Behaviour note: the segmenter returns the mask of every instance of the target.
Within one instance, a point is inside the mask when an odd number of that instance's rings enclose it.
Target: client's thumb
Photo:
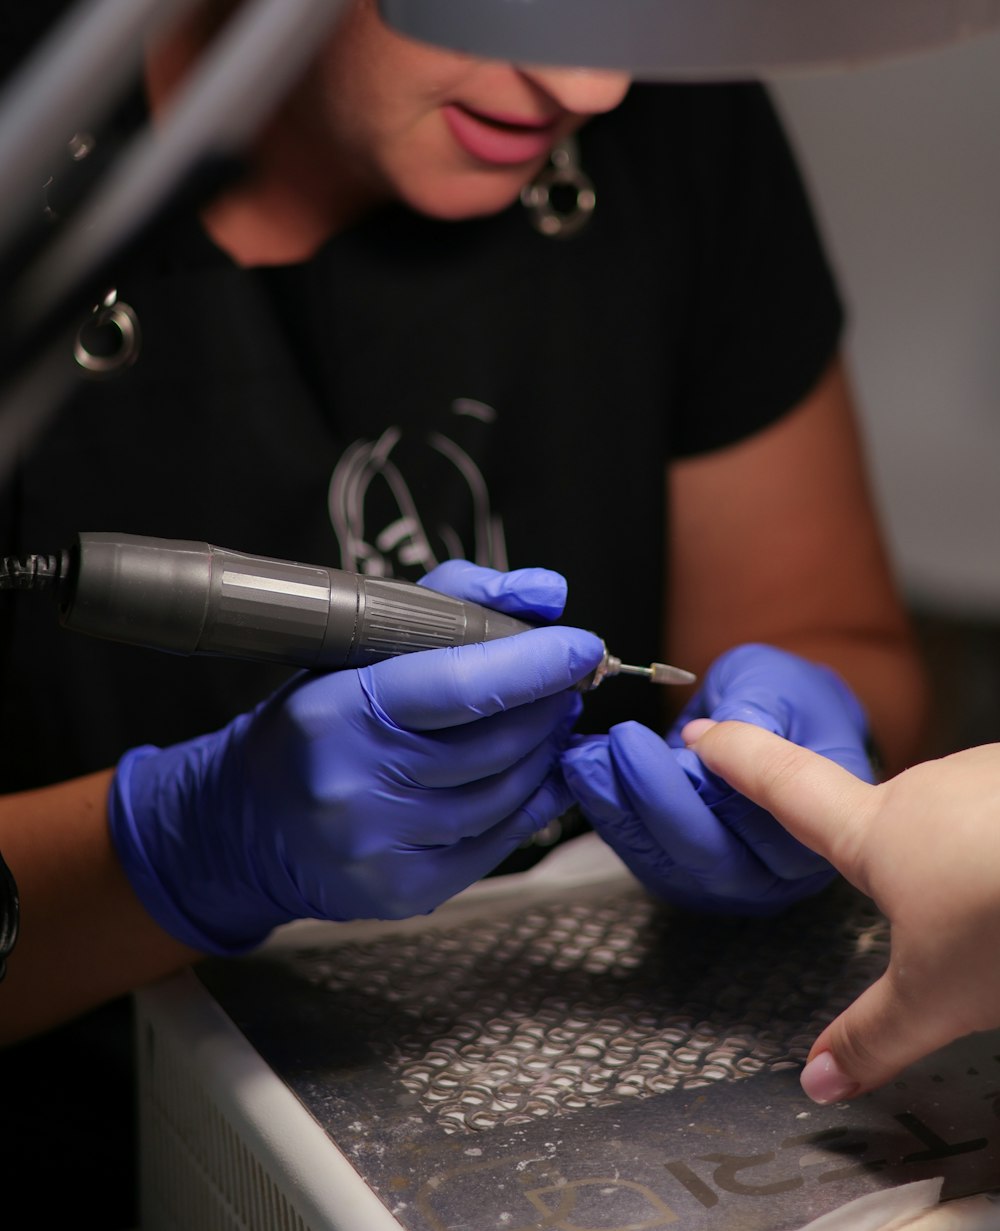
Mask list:
[[[819,1035],[811,1049],[800,1079],[804,1092],[815,1102],[825,1104],[846,1100],[886,1084],[908,1066],[949,1042],[955,1037],[928,1004],[924,1013],[898,995],[891,967]]]

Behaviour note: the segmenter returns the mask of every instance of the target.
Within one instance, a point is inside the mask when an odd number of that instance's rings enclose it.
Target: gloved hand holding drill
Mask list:
[[[693,752],[685,748],[679,732],[694,718],[737,719],[766,729],[829,758],[865,781],[873,781],[866,745],[867,725],[860,703],[834,671],[787,652],[764,645],[742,645],[720,656],[708,671],[701,686],[665,739],[635,721],[614,726],[607,736],[576,738],[562,757],[567,784],[594,827],[652,894],[683,908],[727,914],[765,915],[774,913],[824,887],[836,874],[827,862],[797,841],[765,811],[706,769]]]
[[[202,952],[241,952],[262,941],[276,925],[297,918],[395,918],[429,911],[482,876],[572,803],[559,771],[559,755],[583,702],[573,686],[595,669],[604,651],[597,636],[571,627],[543,627],[496,641],[402,655],[364,668],[323,675],[301,674],[251,712],[238,717],[221,730],[166,749],[139,747],[123,756],[113,780],[109,804],[112,839],[130,882],[149,913],[172,935]],[[565,581],[541,568],[503,574],[454,561],[424,578],[430,587],[529,619],[557,617],[565,601]]]

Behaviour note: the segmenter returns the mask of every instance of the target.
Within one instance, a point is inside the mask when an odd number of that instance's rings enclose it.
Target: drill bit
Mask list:
[[[694,673],[675,666],[655,662],[648,666],[640,666],[625,664],[617,657],[605,652],[604,657],[593,673],[579,686],[584,690],[590,690],[597,687],[605,678],[621,674],[644,677],[651,683],[665,685],[681,685],[694,683],[697,678]]]
[[[681,685],[693,683],[697,678],[694,673],[672,665],[655,662],[647,666],[623,664],[618,659],[610,657],[607,675],[621,674],[645,676],[651,683],[665,685]]]

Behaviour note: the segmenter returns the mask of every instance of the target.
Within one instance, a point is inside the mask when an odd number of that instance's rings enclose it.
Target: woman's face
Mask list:
[[[297,110],[323,147],[316,154],[330,158],[331,190],[340,176],[347,190],[378,200],[398,199],[420,212],[442,219],[461,219],[494,212],[509,206],[543,166],[552,148],[592,115],[614,108],[625,96],[630,81],[624,74],[573,69],[537,68],[476,59],[420,44],[397,35],[380,20],[374,0],[353,0],[300,94]]]

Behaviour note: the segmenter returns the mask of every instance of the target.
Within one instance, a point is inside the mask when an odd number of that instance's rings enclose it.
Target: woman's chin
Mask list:
[[[425,189],[402,194],[405,204],[416,212],[438,221],[457,222],[490,216],[506,210],[519,199],[522,187],[532,179],[535,172],[533,168],[530,174],[496,176],[480,175],[449,185],[442,185],[433,190]]]

